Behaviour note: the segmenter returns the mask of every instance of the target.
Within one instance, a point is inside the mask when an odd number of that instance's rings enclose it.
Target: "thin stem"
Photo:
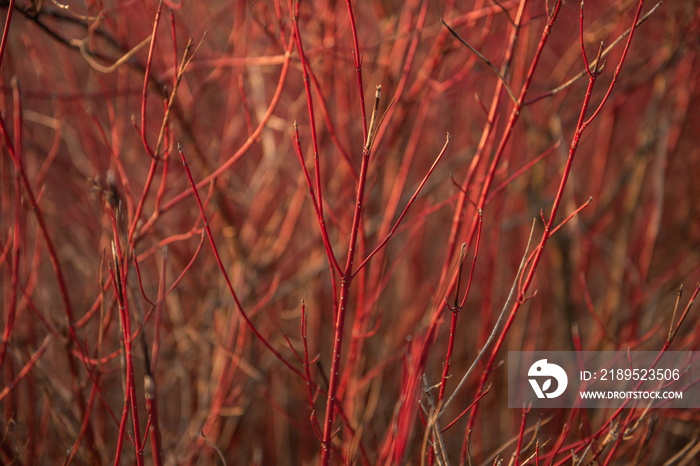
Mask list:
[[[467,232],[465,241],[469,249],[476,230],[478,221],[476,214],[479,209],[484,210],[489,192],[506,146],[511,136],[515,125],[519,118],[521,109],[543,50],[558,12],[561,2],[558,0],[551,17],[544,29],[538,48],[532,61],[520,93],[520,96],[512,110],[506,127],[496,149],[481,189],[480,195],[475,207],[475,214]],[[501,88],[503,84],[500,80],[496,86],[488,116],[488,122],[484,129],[475,154],[468,171],[456,206],[451,228],[447,252],[451,255],[457,243],[457,235],[462,224],[465,205],[468,201],[467,194],[476,174],[477,167],[484,158],[487,143],[491,136],[494,128],[493,123],[496,118],[498,108],[501,101]],[[514,47],[520,28],[516,27],[512,32],[504,63],[505,68],[509,66],[513,58]],[[526,1],[522,0],[519,5],[515,21],[519,25],[522,20]],[[446,278],[446,261],[441,274],[441,284]],[[449,293],[454,283],[454,279],[448,283],[447,292]]]
[[[122,325],[126,379],[124,394],[124,405],[119,432],[119,437],[115,465],[118,465],[121,452],[121,441],[125,435],[129,404],[131,408],[134,432],[133,441],[135,446],[137,463],[139,466],[143,465],[143,455],[141,447],[140,429],[135,387],[132,350],[132,339],[130,323],[130,317],[126,289],[127,280],[126,271],[119,266],[121,254],[116,226],[112,209],[112,216],[115,238],[112,242],[112,253],[114,269],[112,279],[119,305],[120,316]]]
[[[191,39],[186,46],[174,86],[169,99],[161,125],[161,127],[155,149],[152,154],[152,159],[151,164],[140,200],[134,215],[132,223],[128,233],[127,242],[131,244],[140,219],[141,213],[144,207],[147,195],[154,177],[159,157],[159,152],[164,139],[170,112],[173,106],[176,94],[183,75],[193,56],[188,56],[192,43]],[[144,146],[148,152],[150,150],[146,144],[144,135]]]
[[[392,237],[401,223],[405,216],[427,181],[429,177],[446,151],[446,150],[451,138],[448,132],[445,144],[421,182],[414,193],[409,200],[406,206],[392,228],[386,236],[364,260],[360,264],[352,274],[354,277],[368,262],[368,261],[384,247]]]
[[[377,118],[379,101],[381,94],[381,84],[376,88],[374,105],[371,118],[370,131],[367,136],[363,154],[350,239],[346,264],[341,279],[341,287],[336,316],[332,358],[326,409],[323,428],[323,437],[321,455],[321,463],[326,466],[330,463],[331,451],[331,444],[335,411],[336,395],[340,378],[340,364],[346,311],[349,297],[349,291],[353,278],[352,272],[355,253],[357,245],[364,202],[364,195],[374,134]]]
[[[14,9],[15,2],[14,0],[10,0],[7,6],[8,9],[6,18],[6,22],[3,31],[2,40],[0,43],[0,65],[4,56],[4,52],[7,44],[7,38],[8,38],[11,21]]]
[[[552,208],[538,247],[535,252],[532,264],[519,292],[519,297],[512,310],[498,340],[495,345],[490,358],[484,369],[477,393],[480,393],[490,373],[498,353],[505,339],[507,333],[514,320],[516,314],[526,299],[524,298],[534,277],[535,272],[543,254],[544,249],[551,234],[559,207],[581,137],[587,126],[599,112],[602,106],[586,121],[585,116],[598,75],[597,70],[589,75],[589,83],[583,100],[577,125],[572,140],[567,161]],[[634,30],[634,26],[613,79],[603,102],[604,103],[611,91],[616,81],[616,77],[625,58]],[[468,430],[472,428],[475,421],[477,409],[475,408],[470,417]],[[637,23],[643,2],[640,0],[636,15],[633,24]]]
[[[22,224],[20,215],[21,209],[21,182],[20,167],[16,166],[14,180],[14,219],[12,230],[12,256],[10,293],[5,326],[0,347],[0,374],[2,374],[3,365],[5,360],[6,351],[12,334],[17,307],[17,294],[19,279],[19,272],[21,247]],[[15,142],[15,150],[17,154],[22,154],[22,127],[20,94],[18,86],[17,79],[13,77],[12,81],[13,95],[13,103]],[[7,144],[11,144],[8,139]]]
[[[517,445],[515,452],[513,454],[514,466],[519,466],[520,463],[519,458],[521,450],[526,426],[527,422],[527,417],[530,411],[530,407],[522,409],[523,411]]]
[[[362,56],[359,50],[359,44],[357,31],[354,14],[351,2],[351,0],[346,0],[349,16],[350,25],[352,32],[354,48],[353,49],[353,55],[357,78],[363,127],[363,131],[364,139],[367,139],[369,133],[368,132],[364,96],[364,92],[362,74]]]
[[[285,56],[277,87],[275,92],[267,109],[258,126],[241,147],[215,170],[212,173],[205,177],[196,185],[197,189],[201,189],[228,171],[253,145],[266,127],[281,97],[288,71],[291,58],[291,52],[294,44],[294,40],[290,39]],[[173,208],[185,199],[190,196],[190,190],[188,189],[175,196],[158,211],[154,212],[153,216],[139,229],[139,234],[133,237],[135,241],[142,237],[152,229],[160,214]]]
[[[588,67],[563,84],[545,93],[526,102],[523,106],[527,106],[558,93],[564,90],[572,85],[581,78],[587,75],[589,71]],[[633,28],[633,27],[630,27],[605,48],[600,56],[600,60],[604,58],[611,52],[613,48],[629,35]],[[659,1],[653,8],[637,21],[634,27],[641,25],[660,7],[663,2]],[[591,63],[591,66],[599,66],[599,59]]]
[[[582,55],[585,65],[585,69],[588,74],[589,78],[594,72],[590,67],[587,57],[585,49],[584,38],[584,1],[582,0],[580,4],[579,25],[579,39],[581,50]]]
[[[293,16],[294,33],[302,67],[303,78],[309,116],[309,125],[312,137],[314,167],[319,220],[323,224],[325,224],[324,215],[323,196],[322,192],[320,163],[319,159],[318,142],[313,103],[313,99],[311,93],[308,67],[299,30],[299,26],[298,19],[299,15],[300,1],[297,1]]]
[[[262,336],[254,325],[245,311],[231,283],[226,269],[220,256],[208,223],[195,181],[192,176],[183,151],[181,146],[178,144],[178,151],[180,155],[201,215],[207,235],[218,265],[225,280],[230,293],[240,314],[252,332],[263,344],[267,348],[272,352],[274,356],[278,359],[293,372],[302,378],[305,378],[304,374],[290,363]]]
[[[146,106],[149,80],[156,40],[158,26],[163,4],[162,0],[159,3],[155,16],[151,38],[151,42],[145,69],[141,103],[141,136],[144,147],[151,157],[155,156],[150,150],[147,142],[146,131],[146,125],[147,121],[146,116]]]
[[[488,66],[492,69],[502,83],[513,102],[517,105],[518,104],[518,100],[505,78],[494,64],[467,42],[454,30],[441,18],[442,23],[450,32],[457,39]],[[511,21],[511,22],[517,30],[519,26]]]
[[[535,221],[533,223],[526,248],[515,277],[508,296],[491,333],[477,356],[474,360],[469,368],[465,373],[449,399],[444,403],[440,415],[441,417],[451,404],[476,366],[483,356],[491,343],[494,339],[507,310],[510,306],[517,289],[520,276],[523,272],[527,259],[534,231]]]
[[[327,227],[320,208],[318,199],[319,197],[314,190],[308,171],[306,167],[301,149],[301,147],[297,124],[295,121],[294,126],[294,137],[296,153],[299,159],[309,192],[318,220],[324,246],[331,268],[331,276],[334,281],[335,275],[332,270],[336,270],[339,275],[343,272],[333,252],[328,234]]]

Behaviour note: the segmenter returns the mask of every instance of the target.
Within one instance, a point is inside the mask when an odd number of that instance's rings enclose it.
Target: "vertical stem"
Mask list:
[[[8,6],[8,10],[6,18],[6,22],[4,28],[2,37],[2,41],[0,43],[0,64],[1,64],[4,53],[7,43],[7,38],[9,34],[9,30],[11,22],[15,2],[14,0],[10,0]]]
[[[334,417],[335,398],[340,378],[340,365],[345,317],[349,294],[349,289],[353,279],[352,268],[358,239],[364,199],[364,194],[370,157],[374,136],[376,132],[378,107],[381,91],[381,85],[376,87],[374,107],[372,112],[370,126],[365,143],[357,192],[356,201],[346,265],[341,280],[341,289],[336,317],[330,377],[326,409],[324,421],[324,428],[322,444],[322,462],[324,466],[330,464],[332,434]]]
[[[361,108],[362,119],[363,123],[364,138],[367,139],[368,135],[368,131],[366,117],[363,83],[361,70],[362,68],[362,58],[359,49],[359,44],[356,25],[351,0],[347,0],[347,3],[354,45],[353,53],[354,61],[356,69]]]
[[[135,389],[135,382],[132,349],[132,340],[130,324],[130,316],[128,304],[126,287],[127,279],[127,271],[122,269],[119,265],[122,255],[121,249],[119,245],[119,238],[114,211],[112,208],[111,215],[115,238],[112,244],[115,270],[116,272],[113,280],[117,294],[122,322],[124,343],[124,355],[126,366],[126,375],[125,404],[122,421],[122,428],[127,414],[127,405],[130,405],[132,414],[133,426],[133,441],[135,446],[137,463],[139,466],[143,465],[143,452],[141,446],[141,441],[138,408]],[[120,441],[123,434],[124,433],[120,433]]]
[[[526,301],[525,297],[543,253],[544,248],[551,234],[555,219],[572,166],[574,157],[583,133],[592,120],[598,115],[602,107],[613,88],[619,74],[622,65],[629,49],[630,43],[640,15],[644,0],[640,0],[627,43],[616,69],[606,94],[601,103],[590,118],[586,119],[586,114],[597,78],[600,73],[600,62],[603,46],[600,47],[596,64],[593,70],[589,70],[589,81],[577,124],[572,140],[567,161],[553,205],[539,245],[535,252],[531,267],[519,292],[519,296],[510,314],[502,332],[494,347],[492,354],[484,370],[477,392],[477,396],[481,393],[488,377],[498,352],[504,341],[507,333],[521,305]],[[470,417],[467,431],[473,427],[477,411],[476,406]]]
[[[157,30],[162,9],[163,2],[160,0],[155,17],[147,61],[144,76],[144,81],[142,93],[141,107],[141,134],[142,142],[148,154],[152,157],[158,157],[158,154],[154,154],[150,149],[147,142],[146,131],[146,126],[147,122],[146,115],[146,106],[149,80],[154,51],[156,42]]]

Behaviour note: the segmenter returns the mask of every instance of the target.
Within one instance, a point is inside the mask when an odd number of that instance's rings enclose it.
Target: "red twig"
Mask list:
[[[314,404],[319,392],[318,386],[314,395],[314,385],[311,378],[308,348],[307,327],[307,318],[304,301],[302,299],[301,304],[301,333],[304,349],[304,358],[303,360],[309,406],[310,411],[311,423],[314,432],[318,439],[322,440],[322,435],[315,412]]]
[[[52,335],[47,335],[44,339],[41,345],[34,353],[30,359],[24,366],[13,380],[5,385],[5,387],[0,392],[0,402],[24,379],[44,353],[52,339]]]
[[[4,56],[4,52],[7,44],[7,39],[9,34],[9,30],[14,9],[15,0],[10,0],[7,6],[8,9],[6,18],[6,22],[3,31],[2,40],[0,43],[0,65]]]
[[[438,409],[442,409],[442,403],[444,399],[445,392],[450,366],[453,351],[458,319],[460,312],[463,308],[470,290],[478,253],[480,243],[482,226],[482,212],[479,210],[479,224],[473,260],[466,288],[462,300],[459,300],[460,287],[464,257],[466,250],[466,244],[463,243],[459,258],[457,280],[454,303],[453,307],[450,308],[452,314],[447,352],[442,376],[438,398]],[[437,415],[438,419],[442,413],[438,413]]]
[[[455,424],[474,407],[478,404],[478,403],[490,390],[491,386],[489,386],[479,395],[473,400],[471,404],[466,407],[460,414],[456,416],[454,420],[453,420],[444,427],[442,429],[443,432],[447,431],[451,427]]]
[[[158,154],[154,154],[151,150],[148,145],[146,133],[146,106],[149,80],[155,47],[158,27],[163,4],[163,0],[159,1],[157,10],[155,15],[149,50],[145,68],[143,89],[141,99],[141,128],[140,132],[143,145],[148,154],[152,157],[158,157]]]
[[[135,390],[132,391],[133,383],[133,361],[131,357],[131,336],[126,326],[130,320],[124,306],[124,298],[121,280],[117,277],[121,275],[117,260],[113,264],[117,271],[110,269],[112,277],[112,282],[115,288],[115,293],[118,297],[119,302],[120,318],[123,327],[124,357],[126,364],[126,380],[122,415],[119,427],[119,431],[117,445],[117,450],[115,456],[115,466],[120,464],[123,439],[125,435],[130,401],[133,401],[132,410],[136,400],[132,400],[132,396],[135,396]],[[143,464],[140,446],[140,433],[137,433],[134,439],[138,464]],[[138,415],[136,410],[133,412],[135,432],[139,432],[138,425]],[[112,257],[118,258],[116,251]]]
[[[357,245],[364,200],[365,187],[368,174],[369,163],[377,121],[378,108],[381,91],[381,86],[377,86],[370,128],[363,151],[362,161],[356,197],[356,201],[346,264],[341,279],[341,287],[336,314],[333,347],[333,351],[326,408],[323,427],[323,437],[321,455],[321,463],[326,466],[330,463],[331,453],[331,444],[335,412],[336,394],[340,378],[340,365],[345,318],[349,295],[349,290],[353,277],[353,264]]]
[[[140,217],[153,180],[159,159],[159,155],[165,136],[168,125],[169,115],[175,100],[179,85],[186,69],[192,58],[189,54],[192,44],[191,38],[185,48],[179,69],[176,75],[175,83],[166,106],[157,142],[152,154],[152,158],[150,167],[138,205],[134,214],[127,238],[127,242],[131,244],[138,225],[140,221]],[[157,13],[154,28],[156,28],[160,14],[161,2]],[[150,153],[145,136],[144,132],[143,140],[145,149]],[[142,104],[145,110],[145,99],[146,93],[144,92]],[[144,88],[147,86],[147,81],[145,81]]]
[[[303,373],[302,373],[290,363],[271,345],[267,339],[262,336],[250,320],[234,290],[220,256],[210,229],[198,191],[197,186],[192,176],[185,158],[182,148],[178,144],[178,151],[181,157],[186,173],[199,208],[207,235],[218,265],[225,280],[230,293],[235,303],[240,314],[243,318],[248,326],[254,334],[263,344],[267,348],[272,352],[275,357],[279,360],[293,372],[302,378],[305,378]]]
[[[22,225],[20,217],[21,205],[21,190],[20,167],[16,166],[14,180],[14,219],[12,231],[12,253],[11,274],[11,285],[5,325],[2,338],[2,342],[0,346],[0,373],[1,375],[5,359],[7,347],[12,333],[17,307],[17,294],[19,279],[19,268],[20,262]],[[17,96],[14,100],[15,132],[15,149],[18,154],[22,154],[21,143],[21,108],[19,100],[19,93],[16,92]],[[13,79],[13,89],[17,91],[17,86],[16,79]],[[5,144],[10,144],[8,139]]]
[[[353,277],[363,268],[372,257],[384,247],[394,234],[413,203],[415,200],[431,174],[444,154],[450,141],[450,136],[448,132],[446,139],[445,144],[421,182],[397,220],[388,234],[360,264],[352,274]]]
[[[493,364],[517,313],[524,301],[523,297],[527,292],[531,283],[547,242],[552,233],[556,216],[571,169],[575,155],[583,133],[592,119],[585,120],[586,113],[597,78],[599,74],[598,64],[589,77],[589,83],[582,104],[578,122],[572,140],[567,161],[552,208],[539,245],[534,254],[532,264],[519,292],[520,296],[513,307],[499,338],[495,344],[490,358],[484,369],[477,393],[480,393],[485,382],[490,374]],[[475,420],[476,408],[470,418],[468,430],[473,426]],[[641,7],[641,0],[634,23],[636,23]],[[622,54],[620,65],[624,60],[626,53]],[[629,42],[628,38],[628,45],[624,51],[628,50]],[[555,16],[556,12],[551,15]],[[558,8],[559,4],[554,8]]]
[[[300,1],[296,1],[296,5],[293,11],[293,21],[295,40],[300,57],[302,68],[309,118],[309,127],[311,132],[313,152],[315,180],[318,208],[319,221],[323,231],[325,223],[324,217],[323,198],[321,179],[321,172],[318,148],[318,142],[315,119],[314,109],[309,80],[308,65],[304,52],[299,30],[299,15]],[[291,0],[290,2],[290,10],[291,8]],[[324,241],[328,239],[324,237]]]
[[[157,363],[160,345],[160,331],[162,319],[162,305],[165,295],[165,289],[168,255],[168,249],[166,245],[162,251],[162,261],[161,270],[158,288],[158,299],[155,305],[154,331],[151,356],[150,367],[147,372],[145,385],[149,385],[150,390],[146,390],[146,404],[151,420],[152,418],[150,435],[151,441],[152,457],[155,464],[163,464],[163,453],[160,427],[158,415],[157,392],[157,386],[155,380]]]
[[[541,39],[522,88],[519,98],[517,99],[492,160],[486,179],[482,185],[479,199],[476,206],[476,211],[484,209],[491,185],[505,148],[512,134],[513,129],[520,116],[520,112],[532,79],[560,5],[559,0],[555,7],[554,13],[545,27]],[[448,244],[447,255],[451,256],[457,243],[457,236],[461,227],[464,206],[467,202],[467,194],[476,174],[477,168],[484,157],[484,153],[494,128],[494,123],[505,83],[504,79],[498,79],[491,106],[482,135],[464,181],[454,214]],[[519,26],[514,28],[509,40],[504,61],[504,68],[509,68],[512,60],[514,47],[520,29]],[[477,226],[477,219],[475,215],[466,236],[467,247],[469,248]],[[520,1],[515,21],[518,26],[521,22],[526,1]],[[441,284],[446,278],[449,257],[444,264],[440,280]],[[446,289],[449,294],[454,284],[454,276]]]
[[[331,120],[325,99],[322,94],[320,85],[312,69],[308,68],[307,71],[311,79],[311,81],[318,96],[321,112],[323,115],[329,135],[343,158],[346,162],[355,180],[359,179],[359,176],[348,152],[339,139],[336,133],[334,125]]]
[[[516,449],[513,455],[514,459],[514,465],[517,466],[519,465],[519,458],[521,450],[523,440],[524,436],[527,417],[530,411],[530,407],[523,409],[522,420],[521,419],[520,429],[518,437],[518,441]]]
[[[131,321],[127,293],[127,269],[120,266],[122,255],[119,232],[116,222],[114,209],[109,209],[112,222],[114,239],[112,243],[112,253],[114,270],[112,272],[112,280],[119,305],[120,316],[122,324],[126,378],[124,402],[119,438],[120,442],[124,435],[126,418],[128,414],[127,408],[130,404],[133,423],[133,440],[136,452],[136,459],[139,466],[143,465],[143,454],[141,446],[141,439],[138,410],[136,395],[132,348],[133,337],[131,333]],[[119,465],[120,450],[119,445],[115,459],[115,465]],[[124,259],[125,264],[129,263]]]
[[[333,280],[333,284],[335,284],[335,270],[339,275],[341,272],[341,268],[332,250],[325,221],[321,209],[319,202],[320,198],[314,190],[313,185],[306,167],[301,149],[300,140],[298,130],[298,126],[295,121],[294,128],[294,137],[296,153],[299,159],[309,192],[317,217],[324,245],[331,269],[331,277]]]
[[[72,325],[73,319],[72,308],[68,294],[66,281],[53,242],[50,237],[48,231],[42,212],[38,205],[34,194],[22,164],[20,154],[16,153],[12,146],[4,119],[0,116],[0,131],[6,142],[6,146],[15,165],[20,175],[22,183],[25,188],[27,197],[31,207],[34,212],[47,248],[50,259],[55,272],[59,287],[59,291],[64,309],[67,318],[69,331],[73,340],[77,342],[77,336],[74,334]]]
[[[197,189],[207,186],[210,182],[216,179],[224,173],[242,157],[255,142],[265,128],[275,109],[282,94],[291,58],[291,53],[294,43],[293,38],[288,44],[280,76],[276,90],[267,109],[258,126],[241,147],[228,159],[209,175],[204,178],[196,185]],[[188,189],[175,196],[158,211],[155,211],[152,216],[143,226],[139,231],[137,239],[149,232],[162,212],[168,211],[188,197],[190,190]]]
[[[364,140],[366,140],[369,136],[367,125],[363,83],[362,74],[362,55],[359,48],[358,35],[351,0],[346,0],[349,16],[349,20],[353,38],[353,57],[356,70],[361,111],[363,126],[363,132]]]

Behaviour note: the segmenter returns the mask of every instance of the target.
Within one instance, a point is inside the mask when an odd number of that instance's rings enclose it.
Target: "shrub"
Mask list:
[[[627,409],[621,411],[508,409],[503,361],[508,350],[695,350],[699,329],[691,305],[698,292],[700,234],[697,207],[700,160],[696,139],[698,8],[690,2],[652,6],[620,1],[562,2],[170,2],[2,2],[7,18],[0,54],[3,155],[0,167],[0,258],[4,330],[0,355],[3,463],[297,464],[306,462],[381,464],[512,463],[556,464],[693,462],[697,411]]]

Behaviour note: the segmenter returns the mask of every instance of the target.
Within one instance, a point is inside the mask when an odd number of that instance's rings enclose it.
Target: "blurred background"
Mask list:
[[[449,397],[489,337],[509,295],[534,224],[530,255],[540,242],[567,165],[573,141],[578,142],[553,225],[585,206],[549,238],[528,289],[515,288],[523,299],[493,355],[493,343],[439,421],[449,463],[486,464],[518,454],[518,462],[567,463],[576,455],[613,464],[694,464],[698,449],[698,411],[632,411],[624,440],[617,441],[609,410],[528,412],[522,433],[523,410],[508,409],[504,360],[509,350],[661,350],[685,309],[690,309],[668,349],[693,351],[699,345],[697,310],[688,303],[700,280],[698,111],[698,2],[644,3],[636,30],[611,94],[606,99],[639,5],[627,0],[585,2],[582,35],[577,2],[399,1],[354,2],[352,19],[345,1],[211,1],[34,1],[0,2],[2,17],[11,17],[0,68],[0,111],[4,126],[0,178],[0,291],[4,332],[0,365],[0,456],[4,464],[99,464],[136,462],[133,422],[119,431],[124,408],[125,360],[112,243],[117,236],[133,337],[133,365],[145,464],[305,464],[318,461],[341,279],[330,263],[298,152],[318,197],[314,157],[317,153],[327,243],[343,271],[348,252],[365,139],[377,84],[383,86],[378,111],[383,116],[369,161],[354,269],[387,237],[450,136],[449,145],[389,241],[353,279],[347,306],[332,463],[409,464],[436,461],[424,443],[426,416],[439,391],[421,388],[440,384],[450,341],[454,342],[444,396]],[[211,248],[176,145],[180,144],[198,187],[216,246],[240,303],[264,340],[299,372],[290,371],[250,330],[233,300]],[[580,38],[591,65],[603,41],[607,49],[584,118],[604,104],[582,134],[575,133],[589,83]],[[450,33],[441,19],[499,70],[518,101],[517,106],[492,68]],[[455,287],[461,244],[466,250],[460,290]],[[468,280],[472,283],[455,321],[448,306],[464,296]],[[296,36],[298,31],[305,58],[306,80]],[[155,389],[144,392],[144,378],[154,381]],[[307,88],[315,121],[310,121]]]

